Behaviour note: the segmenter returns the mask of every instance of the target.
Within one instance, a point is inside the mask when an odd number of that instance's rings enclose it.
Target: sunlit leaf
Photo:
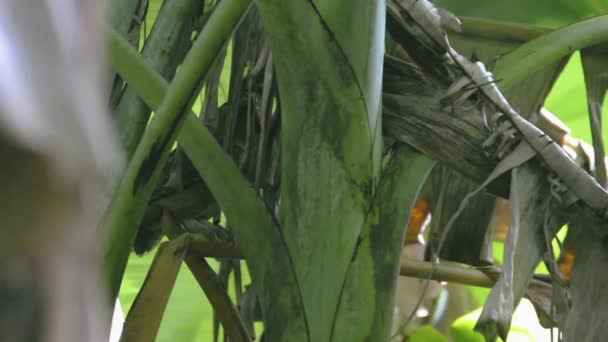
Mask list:
[[[511,330],[507,341],[528,342],[551,342],[551,332],[538,324],[535,317],[534,309],[530,303],[526,300],[522,300],[515,311],[512,324]],[[473,328],[481,313],[481,309],[477,309],[455,320],[450,329],[450,334],[454,342],[482,342],[486,341],[482,335],[474,331]]]
[[[413,334],[408,337],[408,342],[448,342],[447,338],[431,326],[427,325],[419,328]]]

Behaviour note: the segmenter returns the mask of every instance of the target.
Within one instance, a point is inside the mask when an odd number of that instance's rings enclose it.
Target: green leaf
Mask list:
[[[483,335],[477,332],[473,329],[476,322],[479,316],[481,309],[478,309],[471,313],[463,316],[457,319],[452,325],[450,329],[450,334],[455,342],[485,342]]]
[[[383,67],[384,47],[385,8],[384,0],[352,0],[347,2],[339,1],[314,0],[319,12],[335,36],[337,43],[341,48],[352,66],[357,82],[361,88],[366,106],[371,132],[375,132],[375,126],[381,124],[379,115],[382,84],[382,77],[378,76],[382,74]],[[345,3],[349,9],[347,14],[343,11]]]
[[[128,31],[135,15],[135,12],[142,0],[108,0],[105,5],[106,11],[106,19],[111,27],[119,33],[125,35]]]
[[[535,318],[534,307],[526,300],[522,300],[515,311],[513,318],[513,322],[509,334],[508,341],[527,342],[550,342],[550,331],[540,326]],[[454,342],[484,342],[485,340],[482,335],[474,331],[473,328],[480,315],[481,309],[477,309],[455,320],[450,328],[450,334]]]
[[[517,82],[525,78],[531,73],[550,63],[554,62],[572,53],[577,50],[603,42],[608,40],[608,15],[604,15],[582,21],[554,31],[529,41],[521,46],[502,56],[494,71],[495,79],[503,80],[497,85],[502,89],[506,89],[512,86]]]
[[[211,134],[197,119],[195,115],[188,115],[179,136],[180,143],[225,213],[233,228],[241,245],[262,305],[265,325],[265,336],[272,340],[304,340],[308,338],[299,289],[285,242],[278,224],[229,156],[224,151]]]
[[[411,334],[408,338],[408,342],[446,342],[449,340],[445,337],[441,333],[431,326],[426,325],[419,328]]]
[[[336,40],[348,58],[363,95],[369,123],[369,129],[372,135],[374,167],[374,175],[377,180],[380,170],[380,160],[382,156],[382,130],[381,99],[385,33],[386,7],[385,0],[357,0],[345,1],[323,0],[314,0],[322,17],[326,20],[328,26],[335,36]],[[344,11],[345,6],[349,9],[346,15]]]
[[[155,70],[168,79],[172,79],[178,65],[189,48],[194,19],[200,15],[200,8],[196,9],[196,0],[180,0],[176,1],[168,1],[163,5],[141,52],[142,56],[153,66]],[[119,102],[116,107],[116,122],[120,132],[121,140],[127,156],[127,160],[130,160],[142,136],[150,118],[150,110],[138,96],[136,91],[131,87],[127,86],[122,92]]]
[[[424,182],[435,163],[425,155],[406,145],[394,149],[390,162],[384,171],[371,209],[367,214],[365,223],[350,265],[337,312],[333,336],[333,340],[364,341],[362,340],[383,341],[389,340],[394,307],[399,262],[409,216]]]
[[[371,11],[366,11],[348,1],[324,1],[314,2],[306,0],[280,1],[265,0],[256,2],[270,43],[276,69],[281,105],[281,143],[282,151],[281,190],[281,216],[282,229],[301,290],[311,341],[330,341],[336,312],[343,285],[374,191],[374,175],[378,173],[380,162],[376,152],[381,139],[374,140],[377,131],[369,123],[377,121],[379,106],[379,74],[368,72],[383,69],[378,54],[384,40],[383,1],[371,1]],[[343,9],[352,7],[363,18],[343,19],[336,17],[348,15]],[[375,51],[360,50],[361,46],[370,46]],[[344,21],[352,23],[350,27],[340,27]],[[333,335],[336,340],[342,339],[339,335]]]

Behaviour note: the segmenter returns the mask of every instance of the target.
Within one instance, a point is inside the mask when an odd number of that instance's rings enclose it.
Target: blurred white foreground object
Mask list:
[[[112,317],[111,328],[110,333],[109,342],[119,342],[122,333],[125,320],[125,316],[120,303],[120,299],[117,299],[114,307],[114,311]]]
[[[101,294],[98,270],[97,229],[104,203],[104,185],[120,167],[120,151],[106,111],[101,76],[104,70],[99,11],[95,0],[1,0],[0,5],[0,165],[0,303],[0,341],[107,341],[110,315]]]

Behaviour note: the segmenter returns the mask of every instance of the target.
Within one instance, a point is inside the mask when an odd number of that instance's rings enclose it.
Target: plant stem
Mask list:
[[[194,44],[160,104],[155,116],[146,130],[127,168],[108,210],[103,224],[108,233],[104,246],[104,275],[109,292],[109,299],[113,303],[118,293],[128,258],[145,209],[159,178],[161,169],[169,154],[172,145],[185,116],[189,111],[192,99],[198,94],[200,87],[218,52],[224,45],[250,4],[250,0],[228,0],[220,2]],[[117,71],[123,68],[131,68],[128,62],[114,61],[121,65],[114,65]]]
[[[201,13],[201,9],[196,0],[177,0],[164,3],[161,8],[155,21],[150,34],[145,41],[141,54],[156,71],[168,79],[172,79],[178,64],[182,61],[184,56],[189,48],[194,21]],[[126,86],[115,109],[115,115],[125,153],[130,160],[144,132],[149,120],[151,112],[132,87]]]
[[[493,287],[494,281],[485,273],[476,269],[448,264],[436,264],[434,268],[432,263],[405,258],[401,258],[400,275],[403,276],[425,279],[430,279],[438,281],[453,282],[468,285],[482,287]]]
[[[548,33],[554,30],[548,28],[510,22],[492,20],[483,18],[471,17],[459,17],[462,23],[462,32],[458,34],[466,36],[469,35],[479,38],[488,38],[494,40],[500,39],[501,40],[527,41]]]
[[[533,72],[538,70],[543,66],[555,61],[580,49],[608,41],[608,15],[603,15],[579,22],[554,31],[527,42],[503,56],[497,63],[494,73],[494,79],[499,80],[498,85],[502,90],[504,90],[524,79]]]
[[[189,110],[178,138],[182,147],[224,211],[243,247],[243,254],[239,253],[235,258],[246,256],[252,277],[257,284],[262,283],[268,290],[259,294],[267,320],[276,320],[272,326],[267,325],[265,330],[274,329],[273,334],[284,336],[302,331],[303,321],[300,298],[295,278],[280,230],[262,201],[239,171],[233,161],[217,142],[207,128],[201,124],[193,112]],[[110,60],[119,73],[138,93],[149,107],[156,108],[168,86],[167,82],[151,68],[139,54],[131,48],[123,38],[111,30],[106,32],[110,49]],[[222,246],[215,246],[213,250],[219,250]],[[227,250],[222,253],[231,252]]]

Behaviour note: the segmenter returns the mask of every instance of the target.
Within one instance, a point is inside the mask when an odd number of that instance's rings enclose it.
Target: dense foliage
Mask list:
[[[608,196],[607,130],[601,126],[608,80],[608,6],[597,0],[561,1],[343,0],[107,0],[104,19],[94,1],[59,0],[33,2],[10,0],[0,6],[0,154],[6,160],[0,228],[5,232],[0,269],[0,340],[106,341],[110,307],[118,298],[127,313],[124,321],[115,313],[112,339],[124,341],[180,340],[271,341],[365,341],[517,339],[523,334],[549,340],[600,341],[608,330],[607,262]],[[521,325],[521,309],[538,317]],[[127,162],[121,167],[120,146]],[[103,92],[102,73],[109,81]],[[110,68],[100,67],[104,55]]]

